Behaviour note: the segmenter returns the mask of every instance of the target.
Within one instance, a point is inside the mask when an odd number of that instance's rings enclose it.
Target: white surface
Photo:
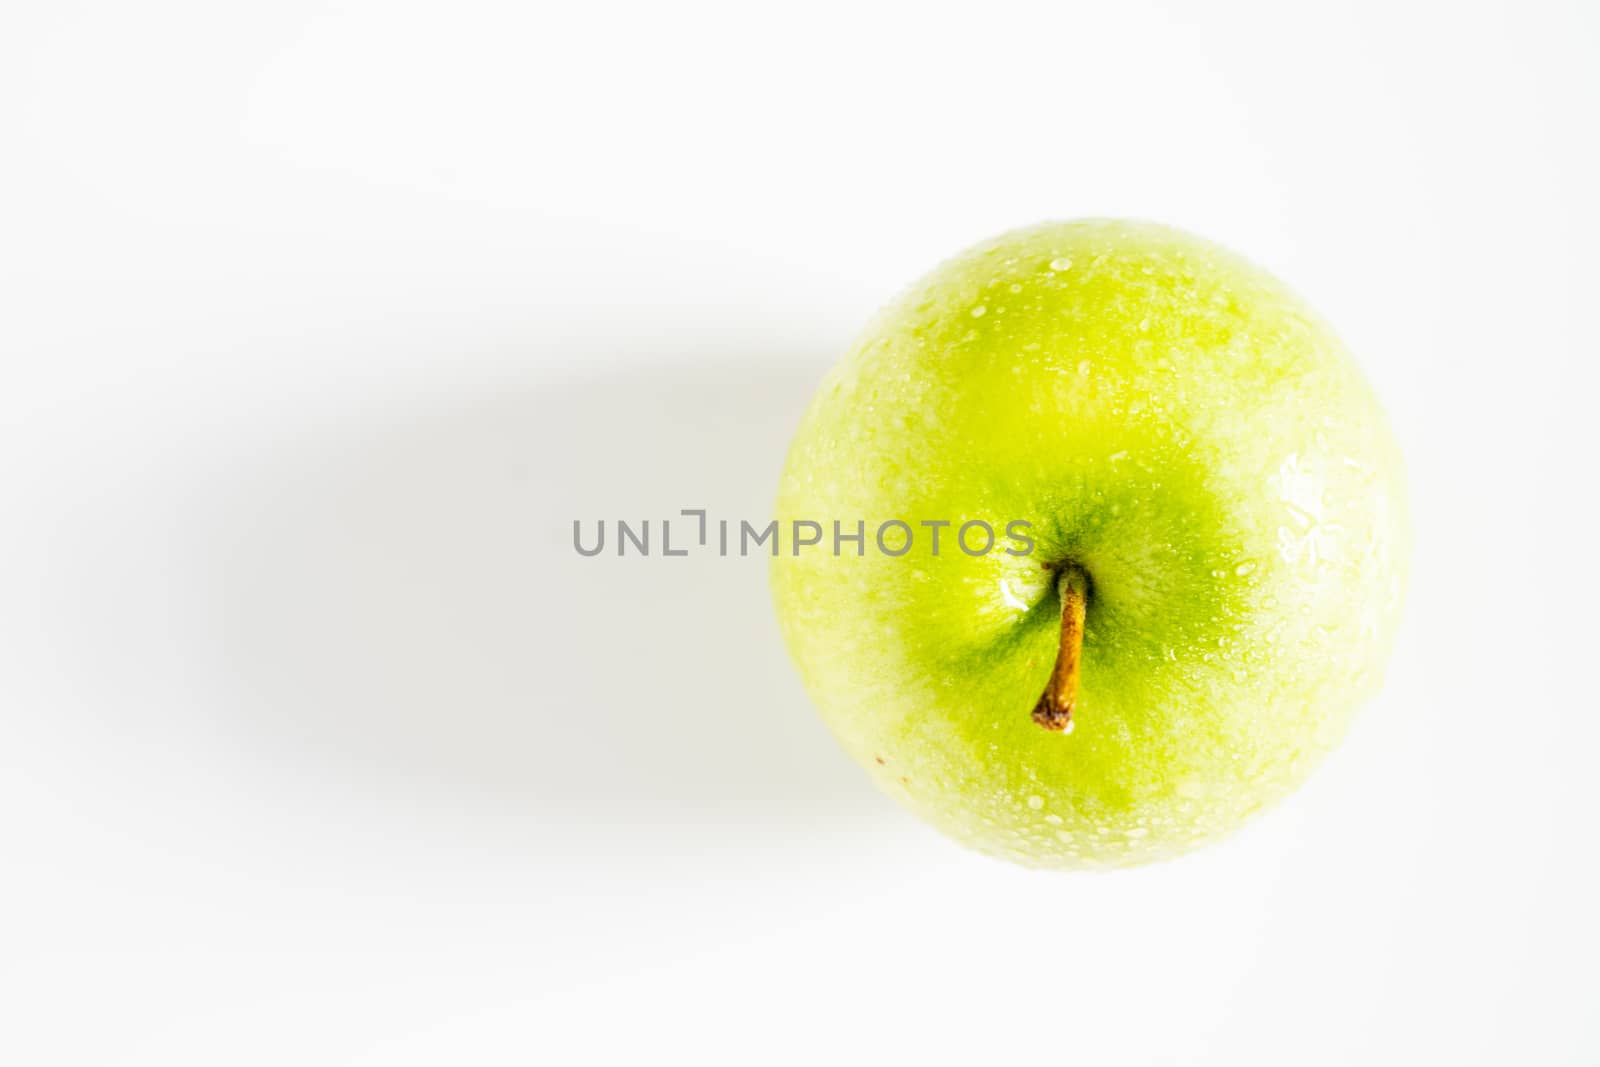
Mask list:
[[[0,22],[0,857],[0,1061],[17,1064],[851,1063],[1328,1064],[1592,1064],[1599,1061],[1594,509],[1600,16],[1592,3],[836,5],[291,3],[15,3]],[[1386,691],[1339,754],[1291,801],[1224,845],[1169,865],[1098,877],[1032,874],[963,852],[891,807],[833,747],[785,664],[757,561],[583,565],[568,544],[572,517],[762,512],[787,434],[818,375],[880,301],[945,255],[1010,225],[1090,213],[1152,216],[1228,242],[1288,277],[1343,330],[1387,402],[1411,463],[1419,549],[1407,629]]]

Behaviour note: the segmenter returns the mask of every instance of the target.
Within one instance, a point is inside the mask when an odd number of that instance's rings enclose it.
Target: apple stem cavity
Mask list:
[[[1059,652],[1047,686],[1032,712],[1032,720],[1044,729],[1065,734],[1074,726],[1072,717],[1078,696],[1081,652],[1084,634],[1088,589],[1087,575],[1080,567],[1069,564],[1061,568],[1057,585],[1061,608],[1061,635]]]

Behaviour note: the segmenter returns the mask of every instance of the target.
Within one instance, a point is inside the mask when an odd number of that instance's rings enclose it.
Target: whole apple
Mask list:
[[[941,266],[884,310],[822,384],[790,448],[776,504],[781,531],[802,530],[771,562],[779,623],[809,692],[839,740],[887,791],[948,834],[981,850],[1040,867],[1126,865],[1168,857],[1223,834],[1295,786],[1342,737],[1354,711],[1379,685],[1402,600],[1409,548],[1401,459],[1374,396],[1332,330],[1276,278],[1215,244],[1153,223],[1098,220],[1039,225],[983,243]]]

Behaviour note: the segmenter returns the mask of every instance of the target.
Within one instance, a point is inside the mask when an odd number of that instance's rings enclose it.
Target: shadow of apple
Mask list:
[[[229,472],[207,540],[215,638],[231,679],[246,744],[356,778],[362,785],[457,804],[465,798],[541,822],[611,823],[643,829],[824,823],[886,810],[886,803],[839,750],[809,707],[782,647],[768,597],[765,558],[716,555],[715,521],[767,518],[786,442],[818,380],[820,366],[752,362],[631,372],[563,383],[491,388],[403,413],[352,412],[333,432],[272,451],[258,469]],[[618,558],[614,523],[651,525],[651,555]],[[574,519],[591,539],[599,519],[607,520],[607,551],[586,559],[573,546]],[[673,518],[673,543],[695,548],[686,558],[660,555],[662,519]],[[682,508],[708,508],[714,534],[700,549],[696,520],[679,516]]]

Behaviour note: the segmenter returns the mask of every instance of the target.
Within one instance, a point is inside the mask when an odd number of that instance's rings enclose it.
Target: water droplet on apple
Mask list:
[[[975,318],[979,318],[986,314],[987,310],[986,305],[976,305],[971,311],[971,316]]]
[[[1044,804],[1043,798],[1038,795],[1030,795],[1027,799],[1026,803],[1030,809],[1037,810],[1041,809]]]
[[[1063,272],[1069,270],[1072,265],[1072,260],[1067,257],[1059,257],[1052,260],[1049,265],[1051,270],[1057,272]]]
[[[1246,576],[1253,572],[1256,568],[1256,563],[1247,561],[1236,566],[1235,573],[1239,576]]]

